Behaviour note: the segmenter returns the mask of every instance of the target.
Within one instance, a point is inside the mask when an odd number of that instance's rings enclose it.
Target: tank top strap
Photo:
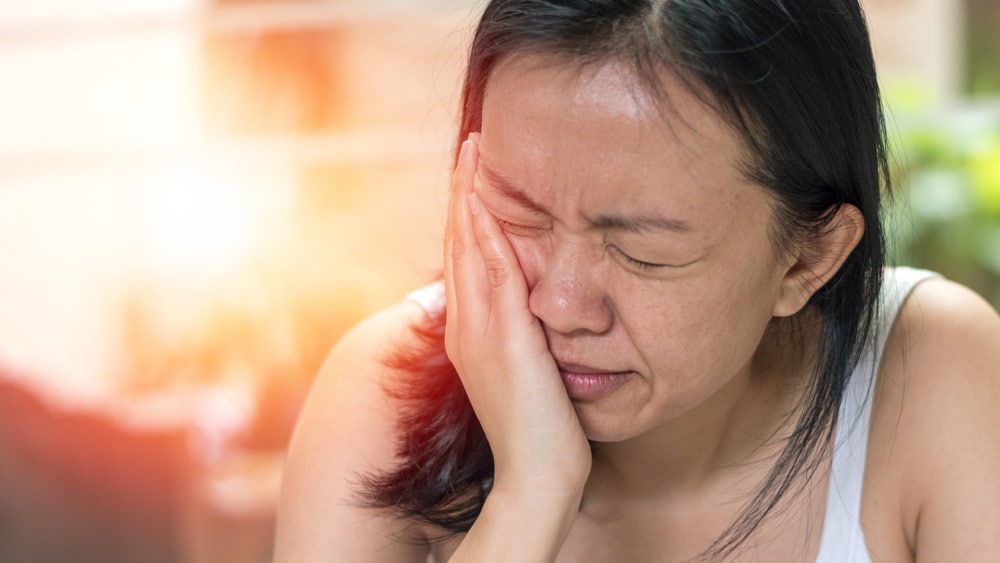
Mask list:
[[[875,379],[877,375],[885,345],[894,322],[907,298],[915,287],[922,281],[940,276],[934,272],[904,267],[887,269],[880,296],[878,315],[870,347],[865,350],[845,390],[837,419],[831,469],[821,543],[817,563],[871,563],[865,542],[860,520],[862,493]]]
[[[422,307],[429,317],[435,317],[443,313],[445,309],[446,300],[444,283],[441,279],[428,285],[407,294],[405,299],[415,303]]]

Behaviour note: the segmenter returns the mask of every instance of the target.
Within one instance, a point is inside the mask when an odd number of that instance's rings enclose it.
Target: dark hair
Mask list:
[[[613,59],[630,64],[646,89],[663,101],[660,79],[666,71],[678,77],[722,116],[743,139],[750,155],[742,165],[747,176],[770,192],[776,204],[774,223],[778,242],[805,240],[824,229],[840,205],[849,204],[859,208],[865,220],[863,238],[834,277],[811,297],[810,305],[821,314],[821,330],[816,364],[793,430],[766,480],[705,555],[721,557],[734,551],[787,494],[809,477],[829,450],[844,388],[873,332],[886,253],[879,216],[881,189],[889,184],[883,116],[866,22],[856,0],[496,0],[487,5],[473,39],[462,97],[463,109],[458,139],[480,130],[484,95],[494,66],[505,56],[522,53],[550,54],[580,65]],[[392,390],[405,404],[400,433],[401,465],[393,472],[364,478],[368,505],[397,508],[403,516],[427,522],[452,532],[467,531],[474,522],[490,489],[493,469],[491,454],[455,373],[443,352],[443,315],[420,329],[422,348],[397,352],[389,363],[413,376]]]

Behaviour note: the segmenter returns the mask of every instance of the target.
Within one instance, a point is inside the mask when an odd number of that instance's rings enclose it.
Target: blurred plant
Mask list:
[[[898,263],[933,269],[974,289],[1000,308],[1000,104],[983,102],[970,103],[950,109],[930,109],[922,102],[919,90],[911,87],[889,91],[888,97],[897,129],[892,137],[896,168],[894,172],[897,197],[888,210],[890,240]]]
[[[1000,37],[996,32],[997,22],[1000,22],[1000,4],[993,0],[964,0],[966,38],[965,43],[966,55],[965,59],[966,90],[972,97],[995,96],[1000,93]]]

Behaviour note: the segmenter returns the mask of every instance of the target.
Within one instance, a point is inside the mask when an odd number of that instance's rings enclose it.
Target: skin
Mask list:
[[[665,114],[643,95],[627,69],[613,62],[583,68],[549,56],[520,56],[502,62],[492,74],[484,107],[482,132],[464,143],[453,181],[444,257],[447,304],[446,348],[486,433],[497,466],[493,490],[470,533],[434,547],[437,561],[682,561],[700,554],[736,515],[746,494],[765,476],[801,391],[813,349],[790,347],[782,318],[799,314],[808,343],[816,320],[805,305],[812,293],[832,276],[863,234],[858,209],[841,207],[830,230],[787,253],[777,253],[770,234],[771,198],[738,173],[743,147],[716,114],[667,76],[671,107]],[[998,379],[1000,324],[994,311],[962,287],[939,281],[919,285],[892,329],[876,390],[861,520],[875,561],[986,561],[1000,548],[1000,387]],[[339,344],[316,384],[290,448],[278,528],[277,561],[425,561],[428,551],[420,543],[436,531],[351,505],[351,478],[359,471],[391,467],[394,407],[380,387],[395,374],[371,359],[387,334],[407,338],[400,326],[424,313],[408,303],[368,321]],[[816,558],[828,474],[824,465],[732,560],[807,561]],[[571,399],[561,376],[582,370],[623,373],[624,383],[609,395],[591,400]],[[634,230],[622,226],[653,216],[658,226]],[[667,266],[641,267],[630,259]]]

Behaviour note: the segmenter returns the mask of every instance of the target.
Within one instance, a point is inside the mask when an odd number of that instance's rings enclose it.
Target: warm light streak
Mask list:
[[[132,151],[188,143],[199,134],[197,84],[198,37],[191,33],[148,34],[140,37],[103,37],[79,43],[26,46],[0,49],[0,148],[0,157],[26,159],[52,153],[75,152],[91,153],[126,148]]]
[[[170,30],[202,30],[214,33],[257,33],[265,31],[322,29],[339,25],[384,19],[412,17],[429,13],[468,10],[479,6],[474,0],[421,0],[417,1],[371,0],[364,2],[317,2],[313,0],[285,0],[281,2],[255,2],[211,7],[197,0],[151,0],[141,3],[124,0],[92,0],[82,3],[71,0],[45,0],[6,6],[0,4],[0,43],[39,42],[55,42],[84,37],[142,33]]]
[[[83,0],[41,0],[0,7],[0,253],[7,263],[0,284],[0,367],[16,364],[34,384],[73,400],[85,395],[98,402],[122,385],[134,390],[171,381],[242,383],[280,377],[306,379],[332,339],[364,315],[393,301],[436,270],[444,190],[454,114],[450,99],[459,72],[441,60],[442,53],[463,53],[429,38],[457,37],[458,17],[445,16],[467,0],[320,2],[301,0],[217,6],[198,0]],[[229,36],[239,45],[244,33],[312,28],[307,37],[329,54],[330,78],[272,44],[236,53],[218,69],[206,63],[206,37]],[[284,118],[316,100],[336,109],[329,121],[301,131],[297,120]],[[261,121],[251,134],[218,117],[237,105],[233,121]],[[205,101],[214,86],[221,88],[220,113]],[[285,59],[263,65],[255,54],[273,52]],[[337,84],[312,96],[310,88]],[[214,418],[208,426],[232,426]]]

